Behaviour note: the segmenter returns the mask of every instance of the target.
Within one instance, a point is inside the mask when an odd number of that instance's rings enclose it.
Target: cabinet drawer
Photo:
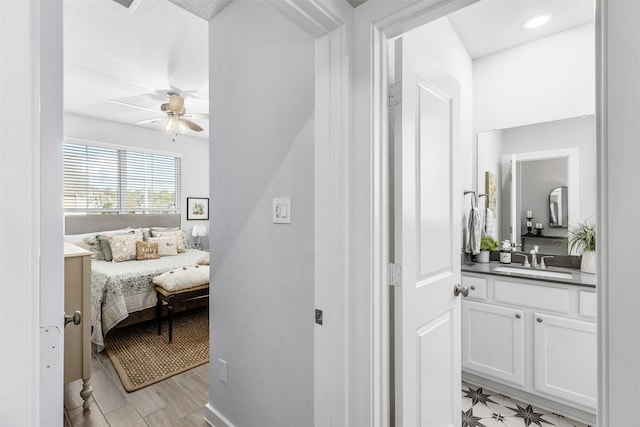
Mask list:
[[[588,317],[592,318],[596,318],[597,314],[597,307],[596,292],[580,291],[579,294],[579,312],[580,316]]]
[[[505,303],[535,308],[561,313],[569,313],[570,307],[570,294],[568,289],[551,287],[540,285],[534,285],[516,282],[496,280],[494,285],[495,297],[495,301]]]
[[[462,276],[462,285],[468,287],[469,291],[468,297],[480,299],[487,299],[487,280],[483,278],[478,277],[466,276]]]

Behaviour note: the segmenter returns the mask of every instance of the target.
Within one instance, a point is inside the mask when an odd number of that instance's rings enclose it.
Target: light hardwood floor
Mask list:
[[[184,426],[209,427],[204,420],[204,406],[208,402],[209,390],[209,363],[198,367],[131,393],[125,391],[115,370],[106,352],[92,354],[92,371],[91,384],[94,390],[89,411],[83,411],[81,398],[79,394],[82,387],[82,379],[66,384],[64,394],[64,427],[86,426],[137,427],[169,426],[173,427]]]

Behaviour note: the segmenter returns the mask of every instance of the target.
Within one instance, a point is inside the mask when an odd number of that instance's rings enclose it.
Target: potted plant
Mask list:
[[[480,263],[488,263],[490,256],[490,252],[498,250],[499,246],[498,242],[490,236],[485,236],[481,238],[480,245],[480,252],[476,257],[476,261]]]
[[[569,228],[568,244],[569,254],[582,254],[581,263],[581,271],[588,273],[596,274],[596,230],[594,224],[587,222],[583,222]]]

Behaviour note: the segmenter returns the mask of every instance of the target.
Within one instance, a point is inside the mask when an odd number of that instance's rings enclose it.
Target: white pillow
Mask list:
[[[136,242],[142,239],[142,232],[119,235],[109,235],[108,238],[112,254],[112,262],[121,262],[136,259],[137,253]]]
[[[167,290],[172,291],[180,290],[202,285],[209,283],[209,266],[195,265],[197,266],[184,267],[166,272],[152,279],[154,284],[158,285]]]
[[[181,230],[164,231],[154,230],[152,227],[151,231],[151,235],[154,237],[175,236],[177,247],[177,252],[182,253],[186,251],[186,245],[185,241],[184,232]]]
[[[158,252],[160,256],[174,256],[178,254],[177,245],[175,236],[171,235],[172,236],[152,237],[148,239],[148,243],[158,243]]]
[[[208,252],[202,256],[197,262],[197,264],[202,265],[207,265],[207,267],[210,263],[210,253]]]
[[[87,233],[70,235],[64,235],[64,241],[75,245],[92,252],[92,258],[99,259],[105,259],[105,256],[97,239],[97,235],[121,234],[133,231],[129,228],[122,229],[91,232]]]

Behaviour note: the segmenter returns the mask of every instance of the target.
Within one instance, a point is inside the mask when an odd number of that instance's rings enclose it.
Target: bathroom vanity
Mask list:
[[[597,349],[595,276],[571,269],[551,268],[544,270],[523,269],[514,263],[507,268],[496,262],[484,264],[462,264],[462,286],[468,288],[469,292],[462,302],[462,357],[463,379],[532,403],[541,407],[594,425],[597,402]]]

